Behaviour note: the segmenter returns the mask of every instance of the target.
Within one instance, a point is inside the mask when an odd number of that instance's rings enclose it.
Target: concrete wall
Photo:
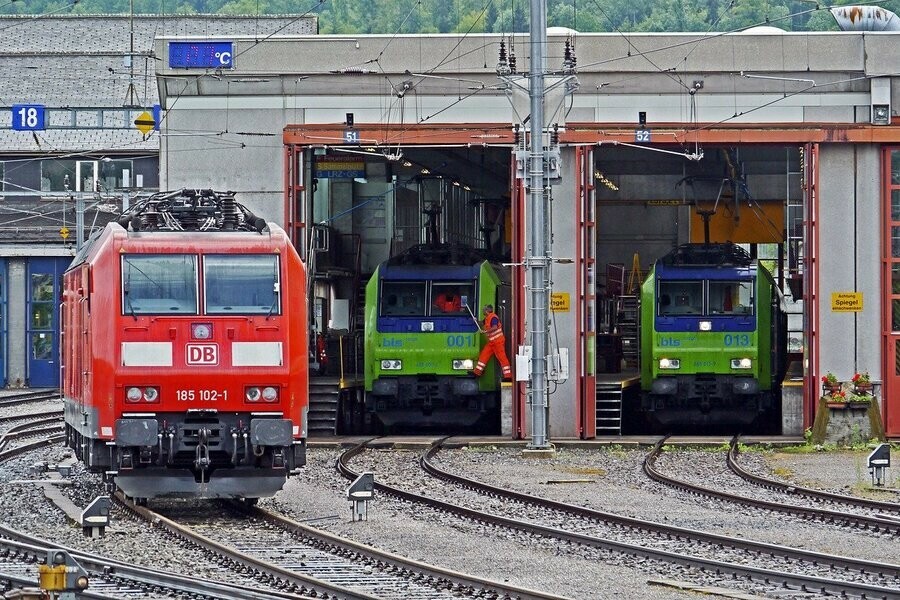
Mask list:
[[[881,381],[881,225],[881,174],[880,149],[876,146],[828,144],[821,146],[819,158],[819,237],[820,309],[819,320],[820,342],[820,367],[822,372],[831,371],[842,381],[849,380],[856,371],[869,371],[873,380]],[[833,312],[831,306],[831,293],[836,292],[855,292],[863,293],[864,306],[861,312]]]
[[[30,347],[25,333],[26,329],[26,303],[28,291],[26,258],[9,258],[8,263],[8,328],[9,350],[7,362],[7,386],[12,387],[21,387],[25,385],[27,377],[27,358]]]

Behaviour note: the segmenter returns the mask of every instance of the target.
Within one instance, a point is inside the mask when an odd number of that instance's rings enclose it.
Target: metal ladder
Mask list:
[[[596,435],[620,435],[622,426],[622,415],[623,389],[621,383],[617,382],[609,383],[598,383],[596,385]]]

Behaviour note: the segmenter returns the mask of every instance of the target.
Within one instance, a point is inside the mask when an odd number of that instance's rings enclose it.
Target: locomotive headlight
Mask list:
[[[665,370],[680,369],[680,359],[661,358],[659,361],[659,367],[661,370]]]
[[[126,392],[126,401],[131,403],[135,403],[140,402],[143,396],[143,393],[141,389],[137,387],[129,387]]]
[[[748,369],[752,368],[752,362],[751,358],[745,358],[731,359],[731,369]]]
[[[248,387],[245,392],[245,396],[247,401],[252,403],[259,402],[262,396],[261,391],[258,387]]]
[[[210,339],[212,336],[212,323],[191,323],[191,333],[192,339],[203,340]]]
[[[474,367],[474,361],[471,359],[454,359],[452,362],[452,370],[472,370]]]
[[[262,398],[264,401],[269,403],[274,402],[278,399],[278,392],[276,388],[271,386],[267,386],[262,391]]]
[[[434,330],[434,323],[429,321],[423,321],[420,326],[420,330],[423,332],[433,332]]]
[[[143,400],[149,403],[154,403],[158,402],[159,396],[159,392],[157,388],[152,387],[148,387],[143,390]]]
[[[402,361],[398,359],[386,359],[381,361],[381,370],[402,370]]]
[[[699,324],[699,330],[702,331],[711,331],[712,329],[712,322],[710,321],[700,321]]]

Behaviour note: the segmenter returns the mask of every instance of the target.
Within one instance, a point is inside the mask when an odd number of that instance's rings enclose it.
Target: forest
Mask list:
[[[317,15],[320,34],[500,33],[525,32],[529,30],[530,0],[8,0],[0,9],[0,13],[39,15],[84,14],[149,14]],[[803,0],[547,0],[548,26],[572,28],[579,32],[731,32],[765,24],[788,31],[836,31],[837,26],[827,9],[832,4]],[[896,13],[900,12],[900,0],[876,3]]]

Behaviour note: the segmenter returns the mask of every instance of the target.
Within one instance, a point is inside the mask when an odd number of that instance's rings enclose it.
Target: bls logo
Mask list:
[[[189,365],[218,365],[218,344],[186,344],[186,363]]]
[[[659,345],[665,347],[676,347],[681,345],[680,340],[672,337],[667,337],[659,336]]]

